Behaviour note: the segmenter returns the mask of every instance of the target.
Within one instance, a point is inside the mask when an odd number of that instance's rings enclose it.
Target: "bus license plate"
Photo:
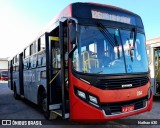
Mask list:
[[[134,105],[130,105],[132,106],[126,106],[122,107],[122,112],[129,112],[134,110]]]

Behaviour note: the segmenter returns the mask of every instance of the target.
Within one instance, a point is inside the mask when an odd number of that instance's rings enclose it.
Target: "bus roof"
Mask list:
[[[137,25],[139,27],[143,28],[143,24],[140,17],[136,14],[130,11],[114,6],[104,4],[94,3],[86,3],[76,2],[78,3],[73,3],[64,8],[58,15],[49,22],[39,34],[40,35],[45,32],[49,32],[51,27],[52,29],[53,27],[53,25],[59,20],[63,17],[71,17],[79,19],[96,19],[94,16],[93,18],[92,10],[98,11],[100,15],[103,15],[103,17],[97,17],[97,19],[104,20],[117,21],[119,21],[114,19],[123,18],[123,21],[125,20],[124,18],[130,18],[131,25]],[[107,16],[112,18],[108,19],[110,18],[107,19]],[[124,23],[126,23],[125,21]]]
[[[114,10],[115,12],[115,10],[120,12],[136,16],[138,16],[138,15],[130,11],[123,9],[119,7],[109,5],[96,3],[86,3],[76,2],[78,3],[73,3],[64,8],[52,21],[52,23],[57,21],[62,17],[69,17],[82,18],[80,17],[84,18],[83,15],[84,17],[86,13],[91,13],[90,10],[91,9],[109,9],[113,11]],[[85,11],[85,13],[81,12],[84,11]],[[87,18],[89,18],[88,16]]]

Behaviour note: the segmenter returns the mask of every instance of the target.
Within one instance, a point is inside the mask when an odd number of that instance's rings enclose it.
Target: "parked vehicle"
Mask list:
[[[3,80],[8,81],[8,71],[1,71],[0,74],[0,80]]]

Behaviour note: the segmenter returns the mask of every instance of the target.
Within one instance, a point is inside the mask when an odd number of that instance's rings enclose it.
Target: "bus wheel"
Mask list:
[[[15,87],[14,89],[14,97],[17,101],[19,98],[19,94],[18,96],[17,91]]]
[[[48,120],[50,119],[50,111],[47,110],[47,98],[45,93],[43,93],[43,95],[41,97],[41,107],[45,118]]]

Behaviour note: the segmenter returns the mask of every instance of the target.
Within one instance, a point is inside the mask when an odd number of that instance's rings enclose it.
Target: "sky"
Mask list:
[[[71,3],[78,2],[94,2],[98,3],[111,5],[120,7],[131,11],[141,16],[145,29],[146,37],[147,41],[149,39],[160,37],[160,30],[159,32],[160,24],[160,0],[93,0],[78,0],[80,1],[74,0],[57,0],[59,1],[53,0],[0,0],[0,58],[12,57],[22,50],[35,39],[40,31],[64,8]]]

